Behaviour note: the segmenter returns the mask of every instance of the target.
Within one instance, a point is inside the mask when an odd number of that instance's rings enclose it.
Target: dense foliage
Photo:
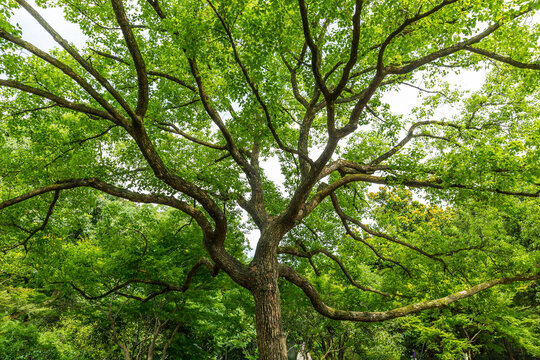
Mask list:
[[[407,359],[414,354],[423,359],[530,358],[539,357],[538,297],[540,218],[540,103],[538,0],[397,0],[393,1],[185,0],[172,1],[72,0],[4,0],[0,5],[0,309],[0,358],[21,359],[183,358],[283,360],[297,352],[321,359]],[[26,11],[59,46],[49,52],[26,40],[13,12]],[[42,7],[54,7],[83,32],[86,42],[78,49],[41,16]],[[410,111],[395,111],[405,88],[419,94]],[[454,81],[467,83],[471,74],[484,74],[483,83],[466,90]],[[252,253],[247,237],[259,237]]]

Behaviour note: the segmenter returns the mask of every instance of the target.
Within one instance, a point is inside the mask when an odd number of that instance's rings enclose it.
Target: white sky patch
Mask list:
[[[285,177],[281,170],[281,167],[277,157],[272,157],[261,161],[261,165],[267,178],[275,184],[282,193],[286,192],[285,191],[284,182],[285,184]]]
[[[412,109],[420,104],[423,97],[427,95],[431,95],[406,85],[401,85],[398,89],[384,93],[382,97],[383,102],[389,104],[392,113],[404,115],[406,117],[410,117],[412,113]],[[463,69],[458,72],[452,72],[441,78],[441,82],[449,82],[451,90],[470,91],[478,91],[485,82],[487,74],[486,70],[479,71]],[[424,86],[422,82],[417,79],[412,79],[410,84],[432,91],[437,91],[442,89],[429,89]],[[449,106],[442,106],[436,114],[448,116],[447,111],[452,108]]]
[[[406,85],[401,85],[395,90],[385,93],[382,98],[383,102],[389,104],[392,113],[403,115],[405,120],[416,121],[412,112],[413,109],[421,104],[423,98],[432,95],[425,92]],[[452,70],[445,76],[441,78],[441,82],[447,82],[450,86],[450,91],[457,90],[463,92],[463,97],[467,96],[467,92],[471,93],[480,90],[487,78],[488,68],[479,70],[465,69],[461,69],[457,72]],[[448,119],[455,115],[458,115],[459,109],[450,104],[443,104],[434,111],[433,120],[441,120]],[[425,87],[420,79],[421,74],[415,78],[411,80],[410,84],[423,88],[430,91],[438,91],[443,89]],[[413,191],[413,199],[422,202],[426,201],[424,196],[425,192],[421,190]],[[368,188],[368,192],[378,192],[383,186],[376,184],[371,184]],[[403,129],[401,138],[406,137],[407,129]]]
[[[254,229],[249,231],[245,234],[251,248],[250,250],[246,250],[244,251],[246,255],[250,258],[253,258],[259,238],[261,233],[258,229]],[[246,217],[245,221],[247,221],[247,214]]]
[[[69,22],[65,19],[63,10],[59,8],[42,8],[37,6],[33,0],[28,0],[29,4],[40,13],[43,18],[65,39],[72,44],[79,48],[83,47],[86,39],[78,25]],[[59,46],[54,40],[24,8],[15,9],[13,18],[17,24],[21,27],[23,33],[22,38],[44,51],[48,51],[53,48]]]

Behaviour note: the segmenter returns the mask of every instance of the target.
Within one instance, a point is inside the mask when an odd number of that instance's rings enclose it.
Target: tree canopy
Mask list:
[[[253,297],[259,359],[287,359],[287,346],[282,317],[281,289],[294,298],[300,296],[325,318],[358,322],[379,322],[452,305],[451,310],[482,314],[469,297],[485,291],[485,302],[516,309],[520,304],[511,294],[536,291],[527,287],[538,278],[538,199],[540,195],[539,42],[540,28],[535,16],[539,1],[509,0],[378,1],[196,0],[167,1],[39,0],[36,7],[25,0],[9,0],[0,5],[0,249],[5,255],[1,270],[10,279],[38,276],[39,282],[98,302],[125,357],[134,356],[119,331],[156,334],[144,346],[169,348],[167,337],[176,335],[182,301],[188,305],[193,285],[194,304],[215,304],[235,295],[234,284]],[[14,9],[24,9],[59,46],[48,52],[25,40],[13,16]],[[41,16],[40,9],[48,6],[61,8],[67,20],[78,25],[88,40],[78,49]],[[450,329],[508,329],[492,316],[482,320],[467,318],[460,323],[441,322],[442,333],[451,334]],[[155,327],[116,326],[115,317],[124,307],[146,315]],[[474,90],[465,91],[451,81],[451,74],[483,71],[486,80]],[[418,101],[406,115],[392,109],[403,87],[418,92]],[[252,257],[247,257],[248,232],[260,234]],[[534,344],[535,330],[529,331],[520,345],[537,354]],[[411,320],[407,326],[428,341],[433,335]],[[282,172],[284,183],[272,182],[270,172]],[[153,304],[151,308],[138,307],[132,300]],[[239,327],[247,312],[236,313]],[[479,337],[465,335],[467,345]],[[536,299],[520,305],[530,308]],[[31,268],[20,268],[21,260]]]

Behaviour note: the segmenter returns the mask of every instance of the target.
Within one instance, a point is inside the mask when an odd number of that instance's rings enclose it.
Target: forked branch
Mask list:
[[[194,275],[201,266],[207,267],[214,278],[219,272],[219,267],[206,258],[203,257],[190,269],[182,286],[173,285],[159,280],[143,279],[132,279],[120,284],[101,294],[94,296],[88,294],[74,284],[70,283],[71,287],[79,293],[83,297],[88,300],[96,300],[104,298],[112,294],[117,294],[138,300],[142,302],[146,302],[159,295],[168,292],[186,292],[190,286]],[[131,284],[139,284],[156,285],[162,287],[159,291],[155,292],[144,298],[119,292],[119,290],[123,289]]]
[[[414,130],[419,127],[423,126],[432,125],[436,125],[450,127],[460,130],[461,128],[460,126],[450,123],[441,121],[431,120],[427,120],[425,121],[420,121],[415,123],[410,127],[408,132],[406,136],[397,144],[385,153],[379,156],[370,163],[371,166],[375,166],[381,163],[394,155],[404,147],[408,143],[414,138],[421,135],[414,135]]]
[[[329,251],[325,249],[320,249],[309,251],[305,251],[291,247],[281,247],[277,250],[279,254],[286,254],[298,257],[310,259],[315,255],[319,254],[323,254],[329,258],[333,261],[338,265],[350,284],[359,289],[364,291],[376,293],[383,296],[388,297],[394,296],[394,295],[369,287],[359,284],[350,274],[340,259]]]
[[[232,48],[235,61],[239,67],[251,90],[257,101],[263,110],[268,127],[273,137],[280,149],[281,149],[292,154],[302,155],[296,150],[285,145],[281,140],[272,122],[272,119],[267,105],[263,100],[257,87],[251,78],[245,66],[241,60],[232,34],[227,24],[216,8],[210,0],[206,0],[219,20],[226,33]]]
[[[394,264],[400,267],[406,272],[409,277],[413,277],[411,271],[403,265],[397,261],[386,257],[379,252],[373,245],[369,243],[364,239],[356,234],[350,227],[348,223],[349,218],[344,212],[340,206],[337,199],[336,195],[332,193],[331,196],[332,203],[336,212],[340,219],[344,227],[346,232],[349,236],[355,240],[360,242],[367,246],[377,257],[383,261],[389,262]]]
[[[166,79],[176,83],[196,93],[197,91],[196,87],[189,84],[175,76],[161,71],[157,71],[147,70],[147,74],[158,77],[162,77]],[[128,66],[132,65],[131,63],[118,56],[111,54],[92,48],[93,49],[89,49],[96,54],[106,58],[108,58]]]
[[[497,22],[492,24],[483,31],[472,37],[448,47],[444,48],[412,61],[403,66],[384,66],[384,53],[386,48],[396,36],[412,23],[428,16],[446,6],[457,1],[455,0],[447,0],[428,11],[405,21],[401,26],[388,36],[381,46],[379,51],[377,63],[377,70],[375,75],[369,85],[364,91],[351,112],[348,123],[337,131],[338,138],[342,138],[350,134],[356,130],[362,112],[377,89],[381,84],[386,75],[390,74],[401,75],[408,74],[421,67],[442,58],[463,50],[479,42],[493,33],[501,27],[503,23]],[[529,8],[513,16],[513,20],[531,11]]]
[[[457,0],[445,0],[438,5],[423,13],[420,13],[411,18],[407,18],[402,24],[389,35],[387,37],[380,46],[377,61],[377,73],[382,73],[384,66],[384,54],[386,49],[391,42],[408,27],[416,22],[426,18],[432,15],[447,6],[453,3],[457,2]]]
[[[218,150],[227,150],[227,147],[223,145],[218,145],[214,144],[201,140],[186,133],[181,130],[174,124],[170,123],[161,122],[157,125],[161,129],[172,133],[177,134],[193,142],[203,146]]]
[[[345,65],[341,78],[335,89],[331,94],[331,99],[334,100],[338,98],[342,91],[345,87],[350,78],[350,74],[352,69],[357,62],[359,41],[360,35],[360,18],[364,2],[361,0],[356,0],[355,5],[355,11],[352,18],[352,26],[353,24],[352,36],[349,59]]]
[[[0,251],[4,253],[8,251],[16,248],[20,246],[23,246],[26,253],[28,253],[28,243],[31,238],[40,231],[44,230],[48,223],[52,215],[57,202],[59,198],[60,190],[56,190],[54,194],[53,198],[50,204],[46,215],[41,225],[35,229],[31,231],[23,228],[14,224],[18,228],[29,234],[22,243],[19,243],[8,248],[0,250]]]
[[[71,68],[59,60],[36,47],[32,44],[23,40],[20,38],[15,36],[0,28],[0,37],[21,47],[29,51],[43,60],[62,71],[65,74],[73,80],[82,88],[110,114],[114,118],[116,123],[120,124],[125,127],[128,125],[124,117],[111,105],[84,79]],[[50,99],[54,101],[51,97]]]
[[[326,84],[321,73],[321,69],[322,55],[320,51],[311,34],[308,12],[305,0],[298,0],[299,7],[301,16],[302,22],[303,31],[305,40],[311,52],[312,60],[311,66],[317,86],[323,94],[326,99],[330,97],[330,92],[326,85]]]

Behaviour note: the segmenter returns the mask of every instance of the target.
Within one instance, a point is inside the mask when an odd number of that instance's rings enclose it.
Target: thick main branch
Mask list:
[[[315,287],[305,278],[300,275],[293,269],[284,265],[279,265],[280,276],[298,287],[303,291],[317,311],[324,316],[336,320],[345,320],[361,322],[376,322],[388,320],[416,313],[424,310],[444,307],[454,302],[474,295],[497,285],[510,284],[515,282],[532,281],[540,278],[540,274],[530,275],[520,275],[512,277],[505,277],[481,283],[470,288],[438,299],[420,302],[412,304],[391,310],[386,311],[364,312],[350,311],[335,309],[325,304]]]

